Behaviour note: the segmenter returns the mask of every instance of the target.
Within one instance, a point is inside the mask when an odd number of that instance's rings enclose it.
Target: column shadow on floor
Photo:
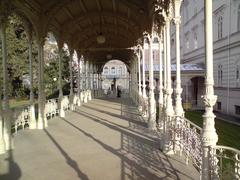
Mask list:
[[[53,137],[45,128],[44,131],[49,138],[59,150],[64,157],[66,161],[66,162],[71,168],[75,170],[78,175],[78,177],[82,180],[89,180],[88,176],[80,170],[80,169],[76,161],[73,160],[65,151],[60,145]]]
[[[159,144],[159,139],[148,136],[142,133],[133,131],[128,129],[128,128],[109,121],[109,120],[98,117],[85,111],[80,108],[79,110],[75,111],[78,115],[86,117],[88,119],[105,126],[113,130],[118,131],[121,135],[121,149],[115,149],[109,145],[104,143],[89,133],[85,131],[73,123],[63,118],[61,119],[65,122],[100,145],[106,150],[110,152],[115,155],[121,159],[121,180],[130,179],[142,179],[146,180],[149,179],[153,180],[158,179],[167,179],[165,178],[179,179],[179,173],[187,179],[192,179],[188,175],[181,172],[175,169],[169,160],[169,158],[163,154],[158,150]],[[90,109],[93,107],[89,107]]]
[[[6,154],[0,156],[0,161],[8,161],[6,162],[0,162],[2,165],[6,163],[8,163],[8,173],[6,174],[0,174],[0,180],[17,180],[21,178],[22,174],[22,172],[19,166],[14,160],[13,154],[13,150],[9,150]]]

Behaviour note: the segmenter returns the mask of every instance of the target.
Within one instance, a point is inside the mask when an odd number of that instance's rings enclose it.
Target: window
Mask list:
[[[224,17],[220,16],[218,18],[218,39],[221,39],[223,34],[222,35],[223,31],[222,33],[223,23],[223,18]]]
[[[197,14],[197,7],[194,7],[194,16],[198,15]]]
[[[112,67],[111,70],[111,74],[115,74],[116,72],[115,71],[115,67]]]
[[[153,57],[153,61],[155,61],[155,50],[152,51],[152,57],[153,55],[152,59]]]
[[[119,67],[118,71],[118,75],[122,75],[122,67]]]
[[[238,7],[238,12],[237,23],[238,27],[237,25],[238,31],[240,31],[240,4]]]
[[[237,65],[236,68],[236,80],[239,80],[239,65]]]
[[[235,114],[240,115],[240,106],[236,105],[235,106]]]
[[[194,48],[197,49],[198,47],[198,41],[197,36],[197,32],[195,32],[194,35]]]
[[[188,32],[185,36],[185,38],[186,48],[189,49],[189,34]]]
[[[109,72],[108,67],[104,67],[104,74],[108,74]]]
[[[218,65],[218,85],[221,85],[222,83],[222,75],[223,77],[222,65]]]
[[[221,102],[217,102],[217,110],[221,110]]]
[[[188,6],[189,7],[187,3],[186,6],[185,11],[186,9],[185,13],[186,11],[186,21],[188,21],[189,17],[189,12],[188,8],[189,10]]]

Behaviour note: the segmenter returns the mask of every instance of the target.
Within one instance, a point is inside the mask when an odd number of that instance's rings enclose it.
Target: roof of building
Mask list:
[[[205,69],[204,65],[202,64],[181,64],[180,67],[181,71],[204,71]],[[159,71],[159,64],[154,64],[154,71]],[[176,64],[172,64],[171,66],[171,70],[174,71],[176,71]],[[147,64],[145,64],[145,71],[149,71],[149,65]]]

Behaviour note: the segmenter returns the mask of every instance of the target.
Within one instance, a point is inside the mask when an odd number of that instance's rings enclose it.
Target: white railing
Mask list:
[[[215,146],[213,147],[209,147],[209,151],[210,169],[210,175],[211,179],[217,179],[226,180],[224,179],[239,180],[240,178],[240,151],[236,149],[230,147],[224,146]]]
[[[62,103],[64,111],[66,111],[70,110],[70,105],[69,96],[63,96]]]
[[[31,106],[29,105],[19,107],[11,108],[11,128],[13,132],[18,133],[16,132],[20,129],[24,129],[25,127],[29,127],[30,123],[31,113]],[[52,118],[59,115],[60,109],[60,103],[58,98],[54,98],[52,99],[46,100],[45,105],[44,111],[46,119],[50,119]],[[68,96],[63,96],[61,101],[61,105],[62,105],[64,111],[66,111],[70,110],[70,97]],[[76,106],[78,101],[80,101],[80,96],[79,98],[77,94],[74,94],[73,97],[73,105]]]
[[[55,116],[59,115],[59,111],[58,100],[57,98],[55,99],[50,99],[46,101],[45,105],[45,109],[44,111],[47,119],[53,118]]]
[[[177,142],[175,142],[175,144],[179,144],[180,152],[184,153],[184,154],[186,158],[186,163],[188,163],[190,159],[197,168],[199,171],[201,167],[202,151],[202,145],[201,140],[202,128],[193,123],[187,119],[182,117],[175,117],[177,123],[175,123],[175,137]]]
[[[78,104],[78,100],[79,102],[81,98],[76,94],[74,94],[73,97],[73,105],[77,106]]]
[[[16,134],[19,128],[20,128],[24,129],[26,126],[27,124],[29,127],[30,117],[30,106],[28,105],[29,106],[18,107],[11,109],[12,113],[11,124],[12,129]]]
[[[142,96],[140,97],[139,98],[139,103],[141,107],[140,113],[141,112],[143,117],[146,117],[148,114],[148,98],[143,98]]]
[[[184,117],[175,117],[170,121],[166,122],[167,126],[167,132],[170,137],[170,141],[171,147],[174,152],[179,151],[181,155],[183,153],[187,164],[191,161],[194,166],[201,172],[202,160],[202,142],[201,138],[202,134],[202,128],[198,126]],[[228,179],[234,180],[240,179],[240,151],[231,147],[223,146],[215,145],[217,146],[209,146],[209,175],[210,179],[219,179],[223,180]]]

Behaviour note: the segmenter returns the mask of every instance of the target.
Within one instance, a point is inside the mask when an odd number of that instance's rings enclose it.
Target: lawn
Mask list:
[[[10,98],[9,103],[10,108],[13,108],[26,105],[29,104],[29,100],[19,100],[11,99]]]
[[[240,149],[240,126],[235,125],[218,119],[215,119],[215,127],[217,131],[218,137],[219,139],[217,144],[219,145],[223,145],[232,147],[238,149]],[[185,117],[194,123],[201,127],[202,127],[203,121],[202,114],[204,113],[200,111],[186,111],[185,113]]]

